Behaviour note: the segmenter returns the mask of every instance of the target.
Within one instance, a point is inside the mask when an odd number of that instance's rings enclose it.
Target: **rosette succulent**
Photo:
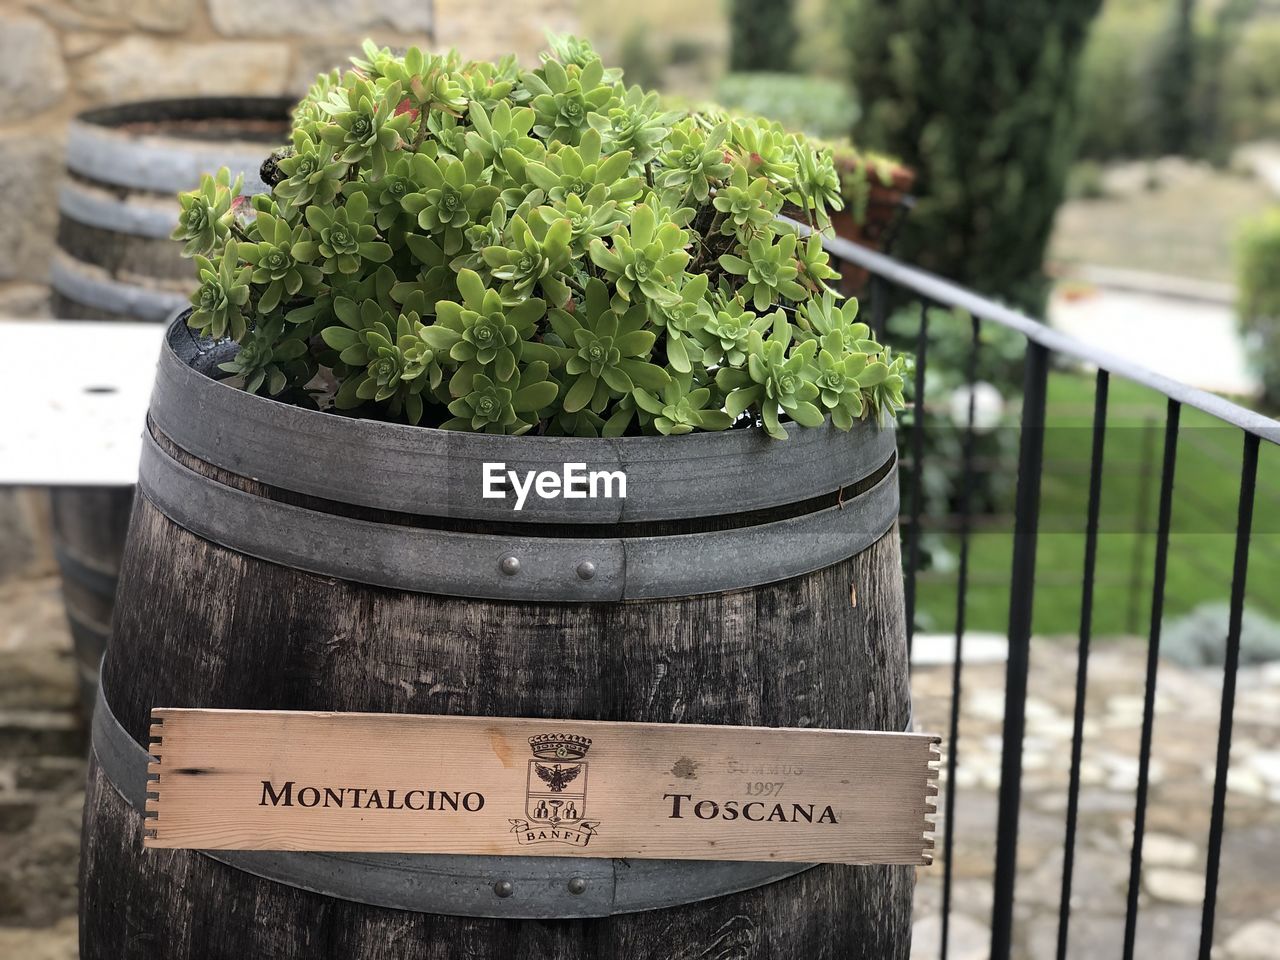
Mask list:
[[[828,151],[767,121],[677,106],[624,81],[581,39],[555,36],[537,68],[523,71],[512,56],[484,63],[412,48],[400,54],[367,42],[351,70],[321,75],[294,111],[291,142],[273,151],[261,174],[270,191],[243,202],[226,172],[206,178],[183,198],[175,238],[194,259],[199,282],[187,323],[207,336],[232,338],[240,348],[222,367],[236,385],[295,403],[439,428],[491,432],[621,436],[634,432],[670,435],[762,425],[771,436],[785,436],[787,421],[813,427],[828,418],[839,429],[901,407],[905,362],[871,339],[852,302],[842,302],[828,286],[836,277],[818,234],[841,202]]]
[[[667,138],[662,156],[663,171],[660,175],[659,185],[665,188],[683,188],[687,196],[699,202],[706,202],[713,185],[720,185],[730,176],[734,169],[731,164],[725,162],[723,144],[726,132],[725,124],[718,125],[709,132],[702,130],[691,118],[674,127]]]
[[[572,314],[558,309],[549,315],[552,329],[567,349],[567,359],[564,365],[568,387],[563,403],[564,409],[571,414],[586,407],[599,414],[611,399],[631,394],[639,387],[661,390],[671,378],[662,368],[646,360],[652,350],[657,335],[645,329],[647,313],[642,305],[632,307],[620,314],[610,306],[608,289],[600,280],[592,279],[588,283],[581,312]]]
[[[388,157],[400,148],[412,117],[406,112],[396,112],[401,88],[397,82],[379,92],[371,81],[352,74],[342,88],[330,91],[329,97],[318,106],[332,120],[320,130],[323,143],[339,148],[338,159],[343,164],[355,164],[366,159],[374,180],[385,174]]]
[[[324,206],[335,200],[349,166],[335,157],[326,146],[313,140],[307,130],[295,130],[292,153],[279,159],[276,164],[283,179],[273,187],[273,197],[289,201],[291,206],[304,207],[309,205]]]
[[[232,207],[239,195],[243,177],[237,177],[233,184],[230,180],[229,173],[224,167],[216,176],[203,175],[199,190],[181,195],[178,223],[170,238],[185,243],[183,255],[209,254],[221,240],[225,240],[229,233]]]
[[[249,329],[248,319],[243,308],[249,303],[251,291],[250,280],[253,266],[240,264],[238,244],[233,240],[227,242],[216,262],[200,255],[195,255],[200,284],[191,299],[193,309],[187,323],[207,336],[218,338],[228,335],[239,341],[244,339]]]
[[[288,221],[273,216],[264,210],[256,213],[257,232],[263,239],[255,243],[243,243],[238,248],[241,258],[254,266],[250,276],[253,283],[262,287],[256,306],[257,312],[264,315],[272,313],[285,297],[317,293],[324,278],[323,270],[311,264],[320,254],[320,246],[302,224],[290,228]]]
[[[384,263],[392,257],[392,250],[389,244],[379,239],[369,213],[367,193],[355,193],[341,206],[330,210],[318,205],[306,206],[305,217],[316,239],[316,251],[321,262],[320,267],[324,274],[338,273],[350,275],[359,273],[363,263]]]
[[[544,59],[542,70],[526,74],[523,78],[524,87],[532,96],[531,105],[536,114],[535,133],[545,141],[576,145],[590,126],[590,116],[604,116],[621,98],[617,84],[606,81],[604,65],[598,57],[592,56],[580,63],[573,61],[563,63],[553,58]]]
[[[803,301],[808,294],[796,280],[800,270],[794,258],[796,239],[795,234],[785,234],[772,243],[759,236],[751,238],[747,248],[748,260],[734,254],[723,254],[718,262],[729,273],[744,279],[740,289],[743,296],[750,299],[757,310],[764,310],[781,296],[792,301]]]
[[[483,261],[492,269],[493,278],[504,281],[502,288],[503,299],[512,303],[517,303],[529,296],[536,285],[552,305],[563,305],[570,297],[570,290],[560,276],[570,262],[572,255],[570,247],[572,228],[567,219],[535,218],[531,226],[518,214],[512,218],[508,235],[510,246],[498,245],[487,247],[482,252]]]
[[[802,426],[819,426],[824,420],[823,414],[813,401],[819,397],[819,388],[815,382],[813,358],[818,344],[811,339],[787,349],[790,333],[784,317],[779,313],[769,340],[765,340],[754,330],[748,337],[748,357],[745,369],[723,368],[717,373],[716,382],[726,393],[725,410],[731,416],[739,416],[752,406],[760,410],[764,427],[770,436],[784,440],[788,435],[780,420],[780,414],[785,413]]]
[[[632,210],[630,228],[619,227],[612,236],[612,248],[606,247],[603,241],[596,239],[590,245],[591,259],[615,284],[618,297],[626,301],[647,298],[659,304],[673,304],[679,300],[678,280],[690,258],[685,248],[687,234],[672,222],[657,223],[652,207],[641,203]]]
[[[657,396],[642,388],[637,388],[635,395],[638,406],[654,416],[653,425],[661,435],[679,435],[689,433],[696,429],[707,430],[721,430],[729,428],[734,419],[714,402],[711,387],[690,388],[689,377],[676,377]]]

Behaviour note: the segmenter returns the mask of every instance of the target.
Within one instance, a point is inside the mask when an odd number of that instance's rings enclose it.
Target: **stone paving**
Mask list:
[[[1197,955],[1221,690],[1220,669],[1190,670],[1164,660],[1159,667],[1135,956],[1170,960]],[[1118,955],[1124,924],[1142,712],[1146,645],[1135,641],[1096,642],[1090,661],[1069,946],[1073,958]],[[1239,674],[1214,955],[1229,960],[1258,960],[1280,956],[1280,673],[1280,663],[1242,669]],[[1015,910],[1017,955],[1037,960],[1055,955],[1077,656],[1073,642],[1041,638],[1034,642],[1029,688]],[[987,953],[1004,700],[1004,663],[965,664],[957,764],[951,958],[977,960]],[[942,665],[916,668],[913,681],[917,728],[945,734],[950,708],[951,668]],[[938,863],[920,872],[913,957],[938,956],[942,830],[940,821]]]
[[[75,891],[83,748],[75,707],[74,670],[55,579],[0,582],[0,959],[70,960],[76,956]],[[1196,955],[1221,675],[1161,663],[1136,956],[1172,960]],[[1145,654],[1139,642],[1099,643],[1091,662],[1071,933],[1072,957],[1117,956],[1123,928]],[[1280,850],[1280,663],[1240,671],[1215,957],[1225,960],[1274,959],[1280,939],[1280,881],[1275,862]],[[1015,956],[1031,960],[1053,956],[1056,939],[1074,675],[1074,647],[1070,642],[1039,638],[1033,652],[1024,759],[1024,798],[1019,836]],[[1003,663],[966,663],[958,760],[951,958],[977,960],[987,954],[1003,699]],[[913,685],[918,728],[944,733],[949,711],[950,666],[918,666]],[[913,958],[938,956],[941,866],[921,870]]]
[[[75,887],[84,773],[84,742],[76,709],[75,668],[55,578],[0,582],[0,958],[7,960],[66,960],[77,956]]]

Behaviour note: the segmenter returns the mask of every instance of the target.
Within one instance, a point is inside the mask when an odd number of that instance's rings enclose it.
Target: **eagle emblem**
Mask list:
[[[562,793],[567,785],[577,779],[583,768],[584,764],[576,764],[566,767],[556,763],[553,767],[538,763],[534,761],[535,770],[539,778],[548,785],[552,793]]]
[[[529,762],[526,795],[526,812],[529,823],[547,825],[554,828],[583,823],[586,816],[588,764],[585,758],[591,746],[591,738],[567,733],[555,733],[530,737],[530,746],[534,757]]]

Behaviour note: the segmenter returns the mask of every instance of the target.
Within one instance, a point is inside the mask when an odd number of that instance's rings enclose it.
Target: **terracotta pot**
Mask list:
[[[910,192],[915,180],[915,172],[901,165],[894,165],[887,184],[876,169],[869,172],[867,201],[861,217],[855,216],[856,197],[846,193],[846,208],[832,215],[833,226],[837,235],[858,245],[886,253],[893,237],[894,229],[909,209]],[[842,272],[841,292],[849,296],[860,296],[867,287],[869,275],[866,271],[847,264]],[[837,167],[843,178],[860,170],[865,162],[859,157],[837,157]]]

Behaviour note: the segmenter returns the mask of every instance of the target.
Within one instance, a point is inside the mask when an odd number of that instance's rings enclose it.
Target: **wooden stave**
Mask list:
[[[593,621],[591,637],[647,635],[628,626],[647,609],[673,612],[647,621],[666,652],[664,683],[686,684],[714,697],[735,673],[708,677],[723,667],[723,637],[717,645],[720,657],[704,658],[690,623],[741,622],[750,610],[788,611],[788,631],[807,636],[827,619],[820,611],[850,609],[865,626],[859,637],[847,635],[799,659],[807,665],[819,655],[837,659],[816,671],[819,691],[836,675],[843,692],[806,714],[797,708],[810,694],[761,688],[754,701],[700,708],[668,695],[622,690],[616,702],[593,692],[583,678],[606,676],[608,665],[582,651],[574,657],[581,689],[573,696],[518,691],[496,677],[479,680],[468,695],[449,694],[441,703],[403,694],[409,675],[385,675],[420,655],[404,650],[377,663],[383,679],[369,687],[367,649],[337,671],[320,668],[308,679],[294,639],[288,653],[276,649],[272,661],[289,680],[285,690],[270,682],[250,692],[242,684],[271,677],[268,664],[242,665],[232,690],[229,678],[195,677],[184,687],[181,657],[199,656],[201,631],[234,638],[252,632],[253,613],[213,623],[210,610],[190,609],[161,587],[164,571],[182,568],[157,552],[188,551],[209,576],[180,584],[204,583],[207,593],[266,611],[273,607],[249,586],[285,569],[213,545],[176,526],[143,497],[135,514],[125,563],[122,601],[154,584],[165,596],[137,617],[126,610],[116,623],[121,638],[108,657],[106,689],[121,721],[135,738],[144,743],[152,705],[419,712],[902,729],[910,713],[903,642],[902,602],[896,527],[856,557],[781,584],[701,597],[609,604],[478,602],[403,593],[286,571],[296,590],[318,592],[310,601],[288,605],[289,633],[304,633],[302,658],[336,649],[323,628],[340,609],[359,609],[359,621],[382,620],[378,636],[398,622],[439,622],[439,610],[451,609],[457,635],[434,653],[449,670],[448,651],[474,658],[480,607],[524,618],[513,634],[529,639],[556,635],[581,616]],[[678,926],[689,940],[679,948],[695,955],[700,930],[731,928],[738,956],[907,956],[912,867],[818,867],[797,877],[743,893],[664,911],[585,921],[512,921],[408,914],[320,897],[252,877],[191,852],[140,851],[141,820],[94,772],[86,811],[83,956],[116,956],[121,947],[119,915],[109,907],[111,876],[149,876],[145,900],[187,904],[188,914],[165,921],[170,928],[212,930],[217,918],[201,904],[232,904],[236,912],[278,903],[271,927],[278,956],[390,956],[333,931],[366,930],[372,943],[397,932],[395,957],[516,956],[555,927],[555,953],[531,954],[569,958],[651,955],[661,931]],[[172,956],[211,957],[250,955],[262,945],[230,929]],[[776,658],[773,643],[741,643],[734,654],[764,660],[741,672],[762,678],[785,674],[786,658]],[[327,931],[326,948],[280,944],[287,931]],[[145,636],[149,621],[180,621],[180,636],[160,645]],[[857,648],[876,673],[875,689],[863,685],[865,670],[839,659]],[[262,487],[187,457],[187,465],[246,488]],[[519,651],[510,643],[482,655],[483,662],[519,662]],[[654,649],[623,657],[658,670]],[[336,589],[345,598],[320,614],[316,609]],[[362,690],[343,690],[334,685],[339,672]],[[870,902],[880,905],[874,919],[857,905]],[[185,879],[175,886],[164,878],[169,869]],[[94,864],[115,850],[110,867]],[[465,951],[444,948],[471,941]],[[848,607],[855,586],[858,608]],[[193,897],[185,885],[207,892]]]

